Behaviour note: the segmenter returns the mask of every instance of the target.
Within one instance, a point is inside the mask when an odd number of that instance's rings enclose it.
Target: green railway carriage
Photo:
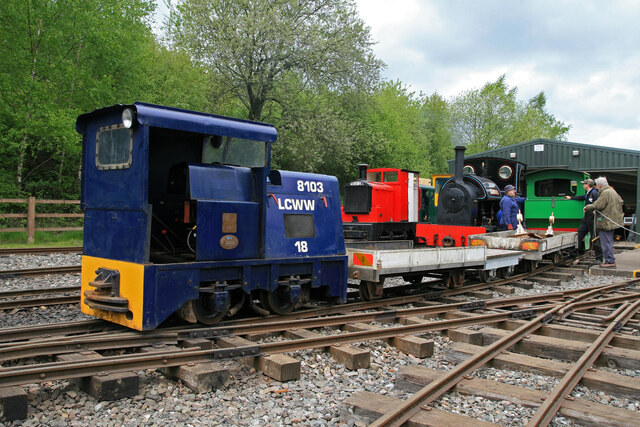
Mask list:
[[[526,200],[524,206],[525,221],[528,229],[546,229],[549,225],[549,218],[552,213],[555,219],[554,229],[560,231],[575,231],[578,227],[583,216],[584,202],[575,200],[565,200],[565,196],[573,196],[586,194],[580,181],[589,178],[589,174],[583,172],[564,169],[543,169],[526,174]]]

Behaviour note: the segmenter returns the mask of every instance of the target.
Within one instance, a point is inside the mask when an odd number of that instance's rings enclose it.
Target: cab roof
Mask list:
[[[130,108],[135,112],[135,121],[137,124],[154,127],[179,130],[207,135],[218,135],[273,143],[277,140],[277,132],[274,126],[269,124],[193,111],[170,107],[139,102],[133,104],[118,104],[102,108],[80,115],[76,122],[76,129],[79,133],[83,133],[86,124],[103,116],[111,116],[118,111]]]

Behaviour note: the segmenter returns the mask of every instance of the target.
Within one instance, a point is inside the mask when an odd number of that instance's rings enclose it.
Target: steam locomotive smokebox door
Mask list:
[[[196,260],[213,260],[258,258],[260,214],[251,169],[242,167],[218,165],[189,165],[190,196],[197,201]]]
[[[454,182],[450,182],[441,189],[439,198],[438,213],[438,223],[444,225],[471,225],[471,215],[474,208],[477,204],[475,191],[466,184],[461,184]]]

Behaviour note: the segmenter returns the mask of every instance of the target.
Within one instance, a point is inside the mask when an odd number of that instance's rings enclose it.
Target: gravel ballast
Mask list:
[[[354,345],[370,351],[371,363],[370,368],[351,371],[334,361],[329,354],[316,350],[301,351],[288,354],[301,361],[301,379],[284,383],[270,379],[254,369],[233,361],[225,362],[231,371],[230,379],[224,388],[206,393],[196,394],[180,382],[167,379],[155,370],[139,371],[140,391],[136,397],[100,402],[81,391],[72,381],[56,381],[24,386],[29,396],[28,419],[6,424],[30,426],[42,425],[109,426],[171,425],[175,426],[208,425],[275,426],[284,425],[337,426],[365,425],[352,415],[343,402],[356,392],[364,390],[404,399],[412,394],[395,388],[395,378],[399,369],[410,364],[447,371],[455,366],[444,357],[452,342],[447,337],[434,332],[423,336],[434,341],[435,349],[433,357],[421,359],[400,352],[385,343],[376,341]],[[505,401],[496,401],[449,392],[434,403],[435,407],[505,426],[523,425],[535,410]],[[0,328],[88,319],[75,305],[21,309],[14,313],[4,312],[0,317]],[[514,371],[484,368],[474,372],[474,377],[492,379],[505,383],[546,391],[551,390],[558,380],[550,377]],[[75,254],[0,256],[0,269],[11,269],[80,264],[80,256]],[[0,279],[4,290],[79,285],[79,274]],[[622,279],[608,276],[582,276],[557,287],[536,285],[530,290],[516,289],[515,295],[526,295],[612,283]],[[580,386],[574,391],[573,396],[634,411],[640,411],[640,403],[618,398]],[[605,369],[609,371],[640,378],[640,371]],[[557,416],[552,425],[574,425],[569,421]],[[325,330],[320,333],[336,333]],[[493,297],[502,297],[498,292]]]

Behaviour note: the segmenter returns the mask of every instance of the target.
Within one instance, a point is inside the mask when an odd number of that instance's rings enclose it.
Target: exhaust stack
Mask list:
[[[464,155],[466,148],[465,146],[455,146],[455,150],[454,181],[458,184],[462,184],[463,182]]]
[[[367,174],[368,166],[370,165],[366,164],[362,163],[363,164],[358,164],[358,167],[360,175],[359,179],[365,181],[367,180]]]

